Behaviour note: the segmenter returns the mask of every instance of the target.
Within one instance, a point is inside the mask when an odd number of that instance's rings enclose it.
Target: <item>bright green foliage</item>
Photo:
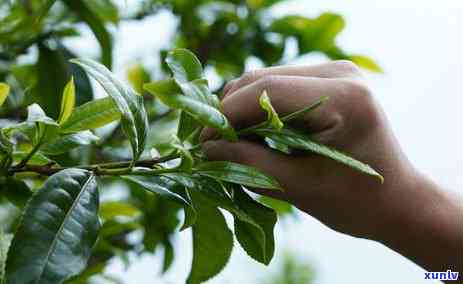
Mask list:
[[[40,152],[35,152],[31,157],[31,152],[20,151],[16,151],[12,153],[12,156],[14,163],[16,166],[27,157],[29,163],[33,165],[37,165],[42,166],[50,164],[54,163],[53,162],[53,160],[49,158]]]
[[[12,241],[6,268],[6,283],[60,283],[64,280],[82,271],[85,267],[98,234],[99,224],[97,215],[99,202],[97,187],[95,177],[91,172],[75,169],[67,169],[51,177],[37,193],[33,195],[26,208],[20,224]]]
[[[274,141],[288,146],[292,148],[310,151],[327,157],[344,164],[366,174],[374,176],[383,181],[383,177],[381,175],[368,165],[356,160],[349,156],[334,149],[316,142],[308,136],[298,132],[289,128],[286,128],[280,131],[275,131],[272,129],[260,129],[255,131],[256,134],[270,138]]]
[[[144,150],[146,137],[147,133],[148,123],[146,111],[143,104],[143,98],[127,87],[117,79],[115,77],[106,67],[94,61],[86,59],[79,59],[71,61],[79,65],[90,75],[99,82],[117,106],[121,114],[121,121],[123,128],[131,143],[134,161],[138,159]]]
[[[14,146],[12,142],[8,139],[4,133],[0,129],[0,174],[3,175],[5,171],[6,170],[7,170],[13,161],[13,157],[12,156],[14,148],[12,147]]]
[[[101,127],[114,121],[120,119],[120,113],[118,109],[113,100],[109,97],[100,99],[89,102],[76,108],[67,121],[61,126],[62,132],[68,133],[72,133],[91,129],[95,129]]]
[[[17,207],[22,209],[30,197],[31,197],[32,193],[27,185],[24,181],[20,180],[11,177],[8,177],[0,179],[0,195],[6,199]]]
[[[102,204],[101,205],[99,209],[99,216],[104,219],[107,220],[120,216],[132,218],[139,216],[142,213],[137,208],[129,204],[121,202],[114,201],[112,202],[106,202]]]
[[[194,252],[192,267],[187,283],[200,283],[214,276],[221,271],[228,261],[233,245],[233,235],[229,229],[219,208],[229,211],[234,217],[235,234],[238,241],[251,258],[268,265],[273,257],[275,246],[273,232],[277,219],[277,214],[274,210],[261,204],[246,193],[240,186],[273,190],[283,190],[277,180],[258,169],[228,161],[205,161],[201,153],[197,139],[189,140],[191,136],[197,136],[204,126],[214,128],[222,138],[237,139],[237,135],[260,135],[271,146],[289,154],[292,149],[302,149],[326,156],[367,174],[382,177],[370,167],[348,156],[314,141],[309,137],[287,127],[283,123],[300,117],[319,107],[326,99],[322,98],[311,105],[280,119],[265,91],[260,98],[260,105],[269,118],[263,123],[235,132],[218,106],[216,97],[209,91],[199,63],[194,55],[184,49],[171,52],[167,61],[176,79],[168,79],[145,84],[144,88],[173,110],[180,110],[178,133],[185,122],[190,132],[181,139],[174,135],[170,141],[168,154],[148,160],[137,160],[143,152],[148,128],[146,111],[142,98],[115,78],[113,74],[102,65],[91,60],[77,59],[73,60],[101,84],[110,97],[86,103],[74,109],[74,97],[73,80],[65,88],[60,116],[61,125],[47,115],[38,104],[29,105],[27,121],[11,127],[5,132],[11,136],[17,132],[29,137],[32,148],[28,153],[13,152],[14,146],[6,135],[3,139],[2,149],[4,157],[12,157],[2,163],[11,172],[36,172],[52,175],[41,189],[35,193],[25,209],[24,217],[13,241],[14,252],[8,260],[7,277],[13,281],[35,281],[39,283],[57,283],[82,271],[88,258],[98,230],[98,215],[105,221],[102,235],[107,236],[109,232],[135,231],[140,225],[134,224],[127,229],[123,223],[109,225],[121,216],[138,223],[139,216],[148,217],[150,213],[127,204],[119,202],[105,204],[102,211],[98,212],[98,198],[95,175],[121,177],[131,185],[155,194],[164,202],[171,201],[184,210],[184,221],[180,230],[192,227]],[[89,129],[100,127],[116,119],[120,116],[123,129],[131,142],[134,160],[130,162],[108,163],[86,166],[87,170],[58,166],[49,157],[62,155],[81,146],[89,145],[99,139]],[[173,252],[169,238],[163,233],[151,231],[157,227],[149,221],[145,226],[144,244],[146,249],[153,251],[160,242],[165,246],[165,270],[171,264]],[[32,224],[46,222],[56,225],[50,230],[40,232],[41,238],[32,238],[32,232],[39,229]],[[28,192],[27,185],[18,180],[6,179],[7,183]],[[71,259],[69,267],[57,268],[53,264],[65,258]],[[43,255],[39,262],[31,262],[24,256],[28,254]],[[23,203],[4,194],[7,199],[21,208]],[[175,230],[178,220],[168,218],[172,222],[167,232]],[[87,229],[91,234],[80,240],[77,236]],[[176,165],[168,166],[162,163],[176,161]],[[78,215],[82,225],[74,226]],[[102,249],[100,242],[96,249]],[[76,253],[76,247],[83,248]]]
[[[274,227],[277,221],[277,217],[275,211],[261,204],[253,199],[241,188],[238,187],[233,189],[233,201],[249,216],[250,220],[242,220],[239,218],[235,218],[234,226],[237,239],[248,254],[256,260],[264,264],[269,264],[273,256],[275,247],[274,240]]]
[[[57,126],[57,124],[52,118],[48,117],[42,109],[38,104],[34,104],[28,107],[28,113],[27,122],[32,123],[38,123],[42,124],[47,125]]]
[[[28,116],[26,122],[30,125],[34,125],[35,127],[34,135],[30,137],[33,143],[34,150],[40,148],[44,144],[56,138],[58,134],[58,125],[56,121],[46,115],[39,105],[34,104],[28,107]]]
[[[320,106],[326,101],[330,98],[328,97],[322,97],[312,104],[293,113],[287,115],[281,118],[281,121],[284,122],[288,122],[292,120],[300,118],[301,119],[303,119],[303,116],[308,113],[314,110]]]
[[[161,100],[165,104],[170,107],[176,109],[180,109],[184,111],[193,118],[198,121],[207,126],[214,128],[226,138],[230,140],[236,140],[236,135],[234,130],[224,115],[217,109],[197,99],[181,94],[181,90],[174,80],[169,79],[167,80],[146,84],[144,89],[151,93]]]
[[[287,252],[283,257],[283,261],[280,267],[276,273],[273,273],[268,276],[264,277],[264,281],[259,282],[265,284],[308,284],[315,283],[315,274],[314,269],[310,263],[304,262],[301,260],[294,254]]]
[[[294,209],[291,204],[282,200],[280,200],[265,196],[260,196],[258,200],[263,204],[270,208],[274,209],[279,216],[285,216],[289,215],[294,212]]]
[[[73,149],[85,145],[89,145],[99,140],[99,138],[89,131],[83,131],[81,132],[75,133],[61,136],[41,147],[41,152],[48,155],[57,155],[62,154],[68,152]]]
[[[383,70],[375,61],[368,57],[361,55],[352,55],[350,58],[350,60],[358,65],[363,67],[374,72],[382,73],[384,71]]]
[[[6,234],[2,231],[0,231],[0,283],[3,283],[4,279],[5,271],[5,266],[7,258],[7,255],[11,241],[14,235],[10,234]]]
[[[205,161],[199,136],[204,127],[214,128],[217,137],[232,140],[249,135],[260,137],[271,147],[289,155],[296,149],[310,151],[338,161],[367,174],[380,177],[372,168],[287,127],[289,123],[321,107],[326,97],[281,118],[264,93],[259,101],[268,119],[262,123],[245,129],[235,130],[222,112],[218,94],[226,81],[241,75],[249,58],[253,58],[265,66],[285,63],[292,60],[284,52],[290,41],[298,43],[295,58],[315,51],[333,59],[349,59],[377,73],[382,69],[366,56],[348,54],[335,41],[345,24],[340,15],[328,13],[312,18],[296,15],[274,16],[270,11],[273,5],[286,0],[206,1],[170,1],[146,0],[138,7],[112,0],[31,0],[27,1],[0,1],[0,83],[0,123],[0,206],[11,221],[3,225],[0,240],[0,277],[5,257],[5,237],[14,236],[7,262],[7,283],[90,283],[98,276],[107,277],[104,267],[116,257],[128,262],[127,254],[164,252],[163,271],[167,271],[174,259],[173,235],[191,227],[194,255],[188,283],[200,283],[218,274],[227,263],[233,247],[233,236],[220,210],[227,210],[234,218],[234,235],[249,256],[264,264],[271,262],[274,252],[274,228],[278,213],[291,213],[291,205],[266,198],[249,196],[243,186],[279,190],[281,186],[274,178],[257,169],[235,163]],[[152,55],[160,59],[160,66],[144,66],[144,58],[132,61],[127,74],[134,91],[111,72],[113,49],[112,35],[119,25],[156,15],[160,10],[178,18],[174,41],[163,45],[173,49]],[[84,54],[66,39],[79,36],[87,28],[101,48],[99,61],[79,58]],[[96,183],[101,191],[114,190],[121,192],[120,200],[104,202],[99,210]],[[89,76],[95,79],[110,96],[96,99]],[[218,75],[218,88],[211,89],[204,70]],[[129,236],[133,233],[143,236],[135,242]],[[150,77],[163,80],[151,82]]]
[[[72,77],[69,82],[65,87],[63,94],[61,106],[60,115],[58,121],[60,125],[64,123],[68,120],[74,109],[75,105],[75,87],[74,80]]]
[[[32,102],[38,103],[46,112],[51,118],[56,119],[58,118],[60,111],[60,103],[62,100],[63,89],[70,78],[70,71],[67,65],[66,59],[60,51],[52,49],[42,44],[38,46],[39,55],[36,67],[38,71],[36,75],[38,84],[33,87],[32,92],[33,97],[31,98]],[[49,66],[54,66],[54,68],[49,68]]]
[[[213,162],[204,162],[196,166],[196,171],[201,175],[207,176],[215,179],[244,185],[257,188],[264,188],[281,190],[281,187],[275,179],[265,174],[254,168],[247,166],[235,163],[223,161],[217,161]]]
[[[111,36],[107,30],[104,24],[99,18],[98,11],[100,7],[94,7],[93,11],[87,4],[92,1],[72,0],[63,0],[63,2],[83,20],[90,28],[96,37],[101,47],[101,61],[110,69],[112,65],[112,41]]]
[[[150,80],[150,76],[141,64],[137,64],[132,66],[131,66],[127,73],[127,77],[129,81],[134,89],[138,94],[142,94],[144,92],[143,88],[143,84],[149,82]]]
[[[167,57],[166,62],[172,72],[173,76],[178,84],[185,83],[199,79],[203,77],[203,70],[200,62],[192,52],[186,49],[176,49],[176,50],[169,52]]]
[[[232,251],[233,243],[233,234],[227,226],[225,219],[221,212],[214,206],[198,194],[194,192],[193,198],[198,215],[197,221],[193,226],[193,259],[191,271],[186,283],[190,284],[198,284],[206,281],[220,272],[227,263]]]
[[[0,83],[0,106],[2,106],[6,99],[9,94],[10,90],[10,88],[7,84],[3,83]]]
[[[185,198],[185,194],[178,193],[185,189],[178,185],[175,181],[170,178],[163,176],[152,176],[148,177],[140,176],[128,176],[124,178],[137,184],[141,186],[147,190],[157,194],[165,198],[173,201],[178,203],[183,206],[192,206],[190,198]]]
[[[271,104],[270,99],[268,96],[266,91],[264,90],[259,100],[259,102],[261,106],[267,113],[267,121],[270,127],[275,128],[273,129],[280,130],[283,126],[283,124],[278,115]]]

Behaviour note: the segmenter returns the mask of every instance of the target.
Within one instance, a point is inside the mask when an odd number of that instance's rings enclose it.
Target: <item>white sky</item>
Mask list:
[[[463,2],[452,0],[431,1],[421,0],[392,0],[310,1],[298,0],[278,8],[277,13],[305,13],[313,16],[323,11],[334,11],[343,14],[347,21],[347,28],[339,39],[340,45],[353,52],[366,54],[375,58],[386,71],[385,75],[368,75],[369,82],[376,96],[384,108],[405,151],[417,167],[449,190],[463,192],[463,176],[461,172],[463,161],[462,111],[463,42],[461,30],[463,26]],[[417,283],[430,283],[423,280],[423,270],[395,253],[373,242],[356,239],[335,233],[306,215],[301,215],[298,221],[288,221],[277,229],[277,254],[269,269],[249,259],[237,244],[231,261],[223,273],[207,283],[257,283],[278,265],[279,256],[286,249],[296,252],[298,256],[313,263],[318,273],[316,284],[349,283],[364,284]],[[135,54],[140,58],[148,58],[159,45],[159,41],[165,42],[165,37],[170,35],[169,30],[174,24],[165,14],[145,22],[141,28],[135,25],[122,26],[118,32],[118,46],[115,54],[121,67]],[[126,271],[120,263],[114,263],[109,270],[131,284],[153,283],[161,267],[161,257],[144,256]],[[175,265],[164,278],[159,278],[156,283],[182,283],[187,275],[191,259],[190,231],[180,233],[177,241],[177,255]]]

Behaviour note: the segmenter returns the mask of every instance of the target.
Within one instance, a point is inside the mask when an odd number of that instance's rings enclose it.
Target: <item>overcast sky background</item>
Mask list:
[[[275,9],[275,14],[298,13],[314,16],[324,11],[334,11],[343,14],[347,21],[347,27],[338,40],[340,45],[348,51],[369,55],[376,59],[385,70],[384,76],[367,74],[368,82],[387,114],[405,152],[417,167],[447,189],[463,193],[463,177],[461,169],[463,163],[462,106],[463,41],[461,32],[463,25],[463,1],[447,0],[436,1],[410,0],[354,0],[308,1],[300,0],[290,2]],[[311,262],[317,271],[316,284],[349,283],[364,284],[415,283],[430,283],[423,280],[423,270],[395,253],[374,242],[351,238],[331,231],[309,216],[301,214],[298,220],[287,220],[277,227],[277,253],[269,269],[249,259],[237,244],[230,262],[222,274],[207,283],[257,283],[278,267],[280,256],[287,250],[294,252],[302,259]],[[171,35],[175,22],[165,13],[138,23],[121,25],[117,32],[116,66],[125,66],[135,55],[149,65],[155,65],[153,51]],[[161,267],[161,252],[156,256],[143,256],[127,270],[117,261],[110,266],[109,272],[118,276],[128,284],[163,283],[182,283],[187,276],[191,260],[191,244],[190,231],[180,233],[175,241],[177,245],[175,264],[163,278],[158,278]],[[307,59],[304,64],[319,62],[324,59],[314,56]],[[86,49],[94,44],[81,42],[76,46]]]

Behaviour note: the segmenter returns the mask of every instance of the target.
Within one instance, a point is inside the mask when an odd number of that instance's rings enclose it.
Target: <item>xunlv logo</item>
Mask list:
[[[459,274],[459,272],[453,272],[450,270],[445,271],[447,272],[425,272],[425,279],[440,280],[450,280],[450,281],[454,280],[458,280]]]

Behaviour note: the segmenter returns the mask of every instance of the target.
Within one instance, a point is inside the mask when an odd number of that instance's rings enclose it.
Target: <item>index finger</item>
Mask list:
[[[257,124],[265,120],[266,114],[259,104],[259,99],[263,91],[266,90],[274,108],[281,115],[285,115],[301,109],[313,103],[323,96],[332,97],[323,108],[318,110],[307,118],[305,124],[310,131],[319,132],[328,128],[335,124],[338,118],[336,107],[336,101],[340,99],[338,94],[343,92],[348,85],[348,81],[343,80],[309,77],[291,76],[268,76],[240,89],[231,95],[228,96],[222,101],[224,113],[234,127],[239,129]],[[207,129],[202,134],[202,140],[210,139],[213,134],[213,130]]]
[[[292,66],[281,66],[271,67],[248,71],[238,78],[231,81],[224,86],[224,97],[231,94],[239,89],[248,85],[264,77],[275,75],[298,76],[306,77],[329,78],[336,78],[355,77],[361,74],[360,69],[355,64],[350,61],[344,60],[340,60],[336,61],[333,61],[326,63],[314,65]]]

